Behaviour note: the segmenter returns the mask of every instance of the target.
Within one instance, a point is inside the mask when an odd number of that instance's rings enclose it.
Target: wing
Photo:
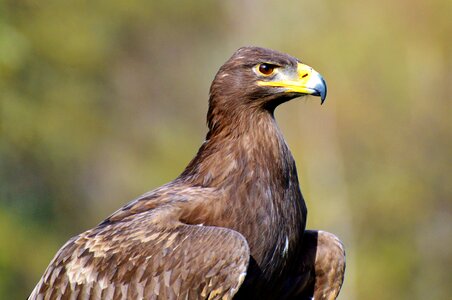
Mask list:
[[[303,259],[302,263],[299,267],[297,275],[292,278],[289,278],[286,284],[288,296],[287,299],[310,299],[329,300],[336,299],[340,291],[343,282],[345,271],[345,253],[344,248],[340,240],[334,235],[328,232],[322,231],[306,230],[303,237]]]
[[[176,223],[163,227],[159,226],[161,216],[155,210],[138,214],[126,221],[107,224],[103,224],[68,241],[56,255],[32,293],[28,299],[231,299],[238,289],[245,277],[250,254],[248,245],[244,237],[238,232],[225,228],[182,224]]]
[[[336,299],[339,293],[343,283],[345,271],[346,263],[345,251],[342,242],[334,234],[319,230],[317,233],[317,249],[315,261],[315,274],[314,299]],[[311,233],[316,231],[310,231]]]

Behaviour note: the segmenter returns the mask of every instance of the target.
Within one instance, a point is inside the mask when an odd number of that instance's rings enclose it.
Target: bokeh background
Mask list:
[[[290,53],[317,69],[326,79],[329,88],[327,102],[320,107],[318,97],[295,100],[278,108],[276,116],[297,161],[302,188],[309,210],[308,227],[328,230],[340,236],[347,249],[348,266],[341,299],[448,299],[452,293],[452,186],[451,177],[452,129],[451,100],[452,6],[449,0],[394,0],[294,1],[132,0],[86,1],[0,0],[0,299],[24,299],[31,291],[54,254],[68,238],[93,226],[129,200],[176,177],[196,152],[206,133],[205,118],[209,85],[219,66],[241,45],[258,45]]]

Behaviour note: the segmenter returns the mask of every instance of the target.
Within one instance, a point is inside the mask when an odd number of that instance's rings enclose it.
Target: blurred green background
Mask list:
[[[336,233],[346,245],[348,266],[341,299],[448,299],[452,293],[452,184],[451,180],[452,126],[451,101],[452,6],[450,0],[314,1],[240,1],[176,0],[166,1],[132,0],[86,1],[0,0],[0,299],[24,299],[31,291],[56,251],[70,237],[93,226],[129,200],[176,177],[196,152],[206,133],[205,118],[209,85],[218,68],[239,46],[258,45],[290,53],[317,69],[326,79],[329,89],[326,104],[320,107],[318,97],[295,100],[279,108],[276,116],[297,161],[302,188],[309,210],[308,227],[324,229]]]

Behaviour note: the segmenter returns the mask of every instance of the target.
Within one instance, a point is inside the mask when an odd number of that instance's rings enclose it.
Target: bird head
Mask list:
[[[294,98],[306,95],[320,96],[322,104],[324,102],[327,93],[327,89],[325,81],[320,74],[310,67],[302,63],[296,58],[280,52],[268,49],[257,47],[244,47],[237,50],[232,56],[219,70],[212,84],[210,93],[211,97],[211,103],[217,97],[223,107],[231,107],[235,106],[240,107],[244,105],[248,107],[261,107],[273,109],[280,104]]]

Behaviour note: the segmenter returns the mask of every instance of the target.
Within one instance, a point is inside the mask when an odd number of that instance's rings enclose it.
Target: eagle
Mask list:
[[[305,230],[307,210],[300,188],[294,159],[274,118],[274,111],[277,106],[292,99],[306,95],[320,96],[322,104],[327,94],[326,83],[320,74],[294,57],[277,51],[259,47],[242,47],[220,68],[211,84],[207,117],[208,133],[198,152],[185,169],[176,179],[131,201],[96,226],[70,239],[56,254],[28,299],[284,299],[336,299],[342,286],[345,270],[345,254],[343,244],[335,235],[321,230]]]

